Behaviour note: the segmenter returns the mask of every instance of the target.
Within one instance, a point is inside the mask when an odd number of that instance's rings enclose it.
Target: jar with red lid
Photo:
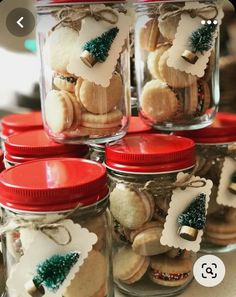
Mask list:
[[[59,157],[81,158],[85,158],[88,156],[89,148],[87,145],[61,144],[54,141],[49,138],[46,132],[42,129],[36,129],[38,130],[27,131],[29,132],[18,133],[17,135],[13,135],[7,138],[5,142],[5,156],[4,160],[6,168],[20,164],[37,159],[42,159],[54,157],[61,158]]]
[[[39,47],[41,54],[42,75],[41,84],[41,103],[44,116],[44,127],[50,137],[58,142],[67,143],[101,143],[122,138],[127,132],[130,110],[129,38],[129,32],[131,24],[131,19],[127,12],[126,1],[116,0],[101,1],[97,0],[91,1],[49,1],[37,1],[38,23],[37,27]]]
[[[127,133],[127,135],[131,134],[144,133],[150,133],[154,131],[142,121],[140,117],[135,116],[131,116],[133,117],[130,117],[129,125]],[[98,162],[103,163],[105,158],[105,144],[91,144],[90,147],[90,159]]]
[[[219,67],[218,63],[219,57],[218,40],[219,28],[223,14],[219,0],[205,1],[188,0],[184,1],[154,0],[135,0],[137,16],[135,27],[136,63],[137,86],[140,114],[146,123],[156,129],[171,131],[176,130],[192,130],[202,128],[211,124],[218,109],[219,99]]]
[[[196,131],[177,133],[180,135],[188,137],[192,139],[196,142],[199,167],[197,173],[197,175],[213,180],[213,188],[211,196],[205,230],[204,231],[204,239],[201,246],[202,251],[211,253],[216,252],[228,252],[236,249],[235,229],[236,221],[236,206],[232,207],[231,203],[234,199],[235,192],[234,177],[234,173],[236,170],[236,165],[235,161],[236,155],[236,117],[234,114],[226,113],[218,113],[215,121],[213,125],[207,128]],[[230,198],[228,199],[228,194]]]
[[[4,146],[3,144],[7,137],[11,136],[11,135],[27,131],[38,129],[42,129],[43,127],[42,116],[41,112],[31,112],[27,113],[17,114],[13,114],[3,117],[1,120],[1,134],[0,136],[2,145],[4,150]]]
[[[167,135],[153,134],[130,135],[112,144],[106,146],[106,158],[105,163],[111,183],[110,208],[113,219],[114,254],[113,259],[113,264],[115,283],[122,292],[134,296],[173,296],[183,291],[192,280],[192,267],[194,254],[189,251],[162,245],[160,241],[172,194],[170,187],[176,180],[177,174],[181,172],[191,173],[195,165],[195,146],[192,140],[185,138]],[[153,183],[153,189],[162,183],[166,186],[160,192],[150,191],[146,186]]]
[[[107,184],[106,170],[102,165],[88,160],[65,158],[58,159],[52,158],[29,162],[5,170],[0,176],[0,183],[1,193],[0,202],[3,213],[1,229],[0,227],[5,270],[6,290],[6,296],[41,296],[45,294],[68,297],[85,296],[114,297],[112,277],[110,217],[107,209],[109,190]]]

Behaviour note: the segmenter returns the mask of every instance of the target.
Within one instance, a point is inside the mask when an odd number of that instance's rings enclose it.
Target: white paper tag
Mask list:
[[[34,239],[24,254],[21,258],[19,263],[15,265],[11,272],[7,281],[7,285],[9,292],[12,292],[14,296],[28,297],[32,296],[27,291],[25,287],[28,282],[32,280],[35,275],[37,266],[54,255],[62,255],[71,252],[76,252],[80,253],[79,259],[72,267],[66,278],[57,290],[52,292],[44,285],[45,292],[44,297],[62,297],[66,289],[70,284],[75,275],[79,270],[97,240],[97,236],[93,233],[91,233],[86,229],[77,224],[75,224],[70,220],[65,220],[61,222],[66,229],[65,229],[60,227],[57,231],[52,234],[56,237],[58,241],[64,242],[68,235],[66,231],[67,228],[71,236],[71,242],[66,245],[59,245],[52,240],[40,231],[37,231],[37,236],[34,235]]]
[[[67,69],[68,72],[82,78],[95,83],[104,87],[108,87],[110,83],[110,80],[114,71],[125,41],[129,33],[131,22],[131,18],[123,13],[118,13],[119,18],[118,22],[114,25],[109,24],[108,22],[102,21],[97,21],[93,18],[85,18],[82,23],[82,27],[79,34],[78,39],[72,51],[71,57],[68,64]],[[109,51],[109,54],[105,62],[101,63],[96,63],[94,67],[90,68],[84,64],[80,58],[83,51],[83,45],[87,42],[101,35],[105,32],[114,27],[118,27],[119,31],[113,42]]]
[[[210,199],[211,189],[213,185],[211,180],[207,180],[203,178],[197,176],[193,176],[190,180],[190,182],[198,180],[204,180],[206,183],[206,185],[200,188],[189,188],[189,187],[184,190],[178,188],[173,191],[173,193],[169,208],[168,213],[160,241],[162,245],[166,245],[170,247],[185,249],[189,251],[191,250],[197,252],[200,248],[200,243],[203,235],[203,231],[201,229],[198,233],[197,239],[194,241],[189,241],[184,239],[180,237],[178,233],[179,225],[177,220],[179,215],[182,213],[191,202],[195,198],[201,193],[206,193],[206,209],[207,211],[209,201]],[[180,172],[177,176],[177,181],[182,180],[186,174]]]
[[[236,195],[229,191],[229,186],[231,182],[231,179],[232,175],[236,170],[236,161],[229,157],[226,157],[223,165],[220,180],[219,187],[216,201],[217,201],[218,204],[230,207],[232,207],[236,208]]]
[[[219,27],[221,24],[224,14],[221,6],[218,5],[218,15],[216,19],[218,23],[218,27],[215,33],[213,43],[213,47],[202,55],[201,53],[197,53],[198,57],[199,57],[198,61],[194,64],[192,64],[184,60],[181,56],[186,49],[189,49],[189,39],[192,33],[199,28],[203,26],[201,22],[202,20],[199,16],[193,18],[187,13],[182,13],[178,28],[173,42],[173,46],[171,47],[169,57],[167,61],[167,65],[176,69],[193,75],[197,75],[200,78],[204,76],[207,65],[213,48],[214,48],[215,43],[217,35],[218,37]],[[198,2],[192,1],[190,2],[186,2],[185,9],[198,9],[206,6],[207,5]],[[211,18],[210,14],[208,18]]]

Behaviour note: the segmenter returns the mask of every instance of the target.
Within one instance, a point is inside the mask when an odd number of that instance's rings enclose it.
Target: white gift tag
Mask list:
[[[204,179],[197,176],[193,176],[190,180],[190,182],[201,180],[205,181],[206,185],[202,187],[198,188],[191,188],[189,187],[184,190],[178,188],[173,191],[173,193],[169,208],[168,213],[160,241],[162,245],[166,245],[170,247],[185,249],[189,251],[191,250],[197,252],[200,248],[200,243],[202,238],[203,232],[202,230],[199,231],[197,237],[195,241],[189,241],[184,239],[179,236],[178,231],[179,227],[178,221],[178,217],[190,204],[193,200],[197,196],[201,193],[206,193],[206,209],[207,211],[209,201],[210,199],[211,189],[213,185],[211,180]],[[177,181],[180,181],[188,174],[180,173],[177,176]]]
[[[85,18],[82,23],[82,27],[76,43],[73,48],[67,69],[68,72],[76,76],[81,77],[104,87],[108,87],[110,83],[110,80],[114,71],[121,52],[126,39],[129,33],[131,22],[131,18],[123,13],[118,14],[119,17],[118,22],[114,25],[109,24],[108,22],[102,21],[97,21],[93,18]],[[117,27],[119,30],[113,42],[109,51],[108,56],[105,62],[101,63],[97,63],[91,68],[90,68],[84,64],[80,57],[83,51],[83,47],[85,43],[101,35],[105,32],[114,27]]]
[[[199,16],[192,18],[189,13],[182,13],[178,28],[173,43],[173,45],[170,50],[169,57],[167,61],[167,65],[176,69],[193,75],[197,75],[200,78],[204,76],[207,65],[213,48],[215,44],[216,38],[218,36],[219,28],[223,18],[224,14],[222,8],[218,5],[217,7],[218,11],[218,15],[216,19],[218,23],[217,28],[214,35],[214,39],[212,45],[213,45],[211,49],[203,54],[198,52],[197,54],[199,58],[195,64],[192,64],[184,60],[181,56],[187,48],[189,50],[189,39],[192,33],[199,28],[203,26],[201,22],[202,20]],[[207,6],[208,4],[199,3],[199,2],[192,1],[190,2],[186,2],[185,9],[191,9],[195,10]],[[211,14],[209,14],[209,19],[211,19]]]
[[[16,296],[27,297],[31,297],[26,288],[27,284],[32,281],[35,276],[38,265],[44,263],[53,256],[58,255],[63,255],[72,252],[79,252],[79,257],[76,263],[72,266],[70,271],[65,279],[57,289],[53,291],[43,285],[45,292],[44,297],[62,297],[66,289],[70,284],[75,275],[79,270],[97,240],[97,236],[93,233],[91,233],[86,229],[77,224],[75,224],[70,220],[65,220],[59,223],[65,227],[61,227],[53,231],[51,229],[50,233],[57,239],[58,242],[65,242],[69,232],[71,236],[71,241],[65,245],[60,245],[55,242],[46,235],[40,231],[37,231],[37,237],[35,234],[33,242],[29,246],[25,253],[21,258],[18,264],[15,265],[11,272],[7,281],[7,286],[10,292],[17,292]]]
[[[229,190],[229,186],[231,182],[231,179],[232,175],[236,170],[236,161],[229,157],[226,157],[224,161],[224,162],[221,174],[219,187],[216,202],[217,200],[217,203],[225,206],[232,207],[236,208],[236,194],[234,194]]]

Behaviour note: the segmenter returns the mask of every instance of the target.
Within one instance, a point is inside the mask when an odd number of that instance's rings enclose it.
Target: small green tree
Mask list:
[[[231,193],[236,194],[236,170],[231,176],[230,184],[228,188]]]
[[[79,258],[80,254],[77,252],[72,252],[62,255],[55,255],[47,259],[43,262],[38,265],[36,269],[36,274],[33,279],[33,282],[38,289],[39,287],[43,285],[44,286],[50,291],[54,292],[58,290],[60,286],[64,281],[69,273],[72,267],[75,265]]]

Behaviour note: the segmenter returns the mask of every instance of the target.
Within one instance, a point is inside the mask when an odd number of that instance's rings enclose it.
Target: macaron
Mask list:
[[[114,272],[114,278],[124,283],[128,284],[132,284],[139,281],[144,275],[146,272],[148,268],[150,261],[150,259],[151,258],[136,254],[132,249],[133,248],[126,246],[128,247],[124,247],[120,248],[114,256],[113,262]]]
[[[73,76],[70,74],[64,74],[56,73],[53,80],[53,83],[56,88],[60,90],[64,90],[69,92],[74,93],[75,89],[76,81],[77,83],[77,78]]]
[[[149,274],[151,280],[155,283],[159,285],[170,287],[174,287],[183,285],[190,281],[191,279],[192,262],[191,258],[185,258],[183,259],[179,257],[171,258],[166,255],[162,254],[163,255],[159,255],[151,257],[150,266],[151,268]]]
[[[155,50],[157,43],[158,45],[158,40],[160,35],[159,30],[157,18],[153,18],[155,19],[151,19],[141,28],[140,33],[140,46],[141,48],[150,52]]]
[[[121,126],[121,121],[123,117],[123,115],[121,111],[119,110],[115,110],[105,114],[101,114],[97,115],[92,113],[86,112],[82,114],[82,122],[81,126],[89,128],[100,129],[110,129],[115,128]]]
[[[170,250],[170,247],[161,245],[160,240],[162,233],[163,229],[163,225],[157,222],[153,221],[148,223],[139,229],[134,231],[130,236],[132,241],[133,241],[132,246],[133,249],[135,253],[145,256],[151,256],[159,254],[164,253],[169,250]]]
[[[140,227],[146,223],[146,222],[150,221],[153,215],[154,209],[154,201],[152,196],[145,192],[136,191],[135,189],[131,189],[127,187],[120,187],[118,184],[111,193],[110,198],[110,209],[112,214],[117,221],[126,228],[131,229],[136,229]]]

